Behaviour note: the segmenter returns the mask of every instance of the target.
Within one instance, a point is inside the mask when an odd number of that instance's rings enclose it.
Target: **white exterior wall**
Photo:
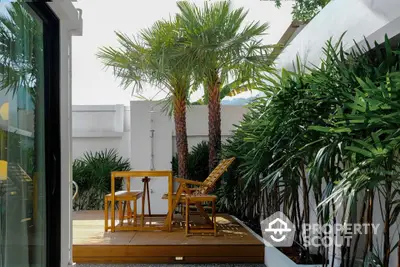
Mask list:
[[[116,149],[123,158],[130,158],[130,133],[130,115],[129,108],[122,105],[107,105],[105,106],[73,106],[72,112],[73,128],[73,142],[72,155],[73,159],[79,158],[86,152],[90,151],[94,152],[107,149]]]
[[[189,150],[195,145],[203,141],[208,141],[208,110],[207,106],[193,106],[189,108],[187,114],[187,130]],[[223,105],[221,112],[221,129],[222,141],[226,140],[231,134],[232,130],[234,130],[234,125],[239,123],[243,115],[246,111],[246,106]],[[173,126],[173,156],[177,153],[175,138],[176,136],[175,129]]]

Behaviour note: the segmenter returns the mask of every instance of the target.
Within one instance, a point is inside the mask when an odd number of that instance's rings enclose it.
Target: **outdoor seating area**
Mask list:
[[[115,171],[110,174],[111,192],[104,197],[104,214],[102,219],[102,211],[90,210],[75,211],[73,217],[73,247],[74,263],[166,263],[178,262],[193,263],[221,262],[250,263],[264,263],[264,244],[260,237],[235,218],[227,214],[218,214],[216,208],[217,196],[212,194],[214,188],[219,180],[236,158],[223,159],[203,182],[173,177],[172,171]],[[150,179],[168,179],[168,187],[162,199],[168,202],[168,209],[166,214],[152,214],[150,196]],[[142,189],[132,186],[132,179],[141,179]],[[114,190],[118,179],[123,179],[124,188],[120,190]],[[174,183],[179,185],[176,191],[173,187]]]
[[[111,193],[105,196],[104,205],[104,230],[113,232],[118,231],[135,231],[162,230],[171,232],[174,216],[174,212],[179,205],[185,206],[185,212],[181,214],[185,224],[185,231],[187,236],[196,233],[201,234],[210,233],[217,237],[216,210],[216,196],[210,194],[217,182],[223,174],[229,167],[236,158],[233,157],[228,159],[223,159],[204,181],[200,182],[181,178],[172,178],[172,171],[116,171],[111,173]],[[168,179],[168,192],[164,194],[162,198],[168,201],[168,210],[166,215],[158,215],[151,214],[150,190],[149,185],[150,177],[161,178],[163,177]],[[197,214],[204,220],[205,225],[196,226],[194,227],[190,226],[190,208],[193,204],[197,210]],[[143,185],[143,191],[137,190],[131,191],[131,179],[142,179]],[[155,225],[151,223],[145,223],[145,218],[163,217],[164,223]],[[115,191],[115,187],[116,179],[124,179],[126,190]],[[138,215],[137,202],[141,198],[142,208],[139,217]],[[203,206],[211,203],[211,220],[210,216]],[[180,183],[177,191],[173,193],[173,182]],[[148,205],[148,214],[145,214],[145,210],[146,200]],[[118,204],[118,214],[116,215],[116,204]],[[115,223],[118,216],[118,224]],[[130,206],[133,201],[133,208]],[[111,218],[111,224],[108,223]]]
[[[162,230],[171,231],[172,207],[173,207],[172,196],[173,180],[172,175],[172,171],[117,171],[111,173],[111,193],[106,196],[104,214],[104,229],[106,233],[109,229],[113,232],[121,230],[124,231],[135,231],[139,230],[143,231],[148,230]],[[168,210],[166,215],[155,215],[151,214],[151,206],[149,194],[149,177],[154,178],[168,178]],[[153,216],[161,217],[160,216],[164,217],[164,223],[155,225],[144,223],[145,217],[155,217]],[[131,179],[142,179],[143,185],[143,191],[131,191]],[[115,179],[124,179],[126,186],[126,190],[122,191],[115,191]],[[142,207],[140,217],[140,224],[138,224],[137,207],[137,202],[138,198],[141,198]],[[119,224],[116,224],[116,204],[118,201],[118,212]],[[149,214],[145,215],[145,208],[146,198],[147,200]],[[130,202],[133,202],[133,213],[130,206]],[[111,213],[111,222],[109,227],[108,221]],[[120,203],[124,201],[124,206]],[[125,218],[128,222],[125,224]]]

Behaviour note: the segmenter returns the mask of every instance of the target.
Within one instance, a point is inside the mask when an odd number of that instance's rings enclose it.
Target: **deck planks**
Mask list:
[[[73,213],[73,258],[75,262],[80,263],[191,263],[264,263],[264,244],[228,215],[222,214],[217,215],[218,236],[195,236],[185,237],[183,225],[178,216],[174,216],[175,224],[172,232],[161,231],[145,232],[122,231],[113,233],[104,231],[103,211],[82,211]],[[146,218],[146,223],[161,223],[164,218],[160,217]],[[176,257],[183,257],[182,261],[176,261]],[[197,225],[196,218],[192,223]]]

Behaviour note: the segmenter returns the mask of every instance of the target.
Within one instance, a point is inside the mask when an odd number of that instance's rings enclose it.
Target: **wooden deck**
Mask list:
[[[103,211],[83,211],[74,213],[73,230],[73,260],[77,263],[264,263],[264,244],[228,215],[223,214],[217,216],[218,230],[218,236],[194,236],[186,237],[184,231],[184,224],[179,220],[179,216],[174,216],[174,226],[172,232],[161,231],[147,232],[122,231],[113,233],[104,231]],[[164,218],[156,217],[146,219],[146,223],[160,224]]]

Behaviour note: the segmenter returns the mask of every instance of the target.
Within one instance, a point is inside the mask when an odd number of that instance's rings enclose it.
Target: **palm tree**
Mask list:
[[[4,14],[0,14],[0,67],[1,71],[0,82],[0,90],[15,95],[20,88],[27,88],[34,102],[35,99],[37,85],[40,83],[39,70],[41,62],[37,59],[43,52],[43,46],[40,25],[28,12],[20,3],[11,3]],[[28,31],[31,34],[27,35]]]
[[[221,147],[221,107],[220,100],[221,88],[226,85],[235,90],[250,89],[255,87],[262,77],[261,73],[269,70],[270,63],[268,55],[270,46],[262,45],[258,38],[262,36],[268,28],[267,24],[252,23],[247,25],[243,23],[247,14],[243,8],[232,9],[230,2],[219,2],[211,4],[205,3],[202,9],[193,4],[186,1],[182,1],[177,3],[180,11],[177,15],[177,19],[181,22],[183,30],[185,47],[184,51],[186,63],[192,66],[194,77],[197,83],[202,84],[205,91],[205,98],[208,103],[209,151],[209,170],[213,170],[217,163],[217,157]]]
[[[186,107],[189,89],[191,85],[191,70],[183,63],[181,58],[172,55],[176,55],[176,51],[180,50],[182,46],[180,43],[181,33],[178,20],[163,20],[155,23],[152,27],[142,30],[139,34],[138,38],[131,38],[120,32],[116,33],[119,42],[122,48],[116,49],[109,47],[104,47],[100,49],[98,56],[106,67],[111,67],[115,76],[121,79],[121,84],[125,89],[132,85],[134,90],[138,91],[142,90],[142,82],[150,84],[159,88],[166,88],[168,93],[167,97],[172,107],[172,111],[174,116],[176,135],[176,139],[178,154],[178,175],[186,178],[188,173],[187,164],[188,152],[188,148],[186,128]]]

